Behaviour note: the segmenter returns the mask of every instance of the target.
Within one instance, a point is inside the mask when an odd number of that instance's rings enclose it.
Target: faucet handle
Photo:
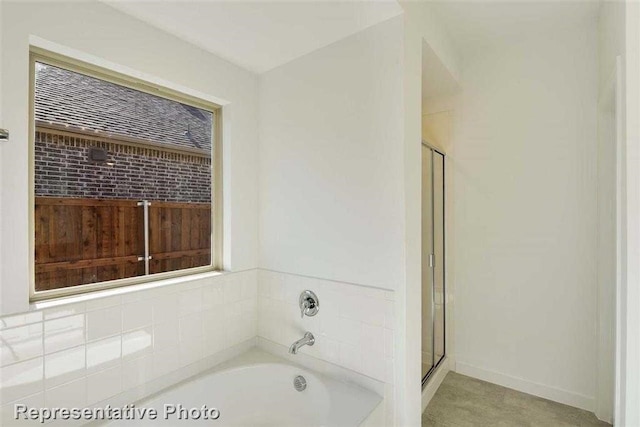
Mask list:
[[[312,346],[313,346],[315,342],[315,338],[313,334],[312,333],[307,331],[304,335],[304,337],[307,341],[307,345]]]
[[[306,290],[301,293],[299,300],[299,304],[301,312],[301,318],[304,318],[304,315],[311,316],[315,316],[319,310],[319,302],[318,298],[315,293],[309,290]]]

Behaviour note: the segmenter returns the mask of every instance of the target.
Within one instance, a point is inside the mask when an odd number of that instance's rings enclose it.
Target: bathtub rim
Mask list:
[[[202,380],[207,376],[271,364],[295,368],[314,375],[323,382],[338,383],[340,387],[350,387],[375,396],[375,401],[366,413],[363,413],[357,425],[363,425],[369,418],[384,402],[384,396],[378,391],[351,380],[353,375],[368,380],[383,384],[379,381],[365,376],[359,373],[319,360],[307,355],[308,358],[314,359],[323,364],[327,364],[352,373],[347,378],[337,375],[332,375],[325,370],[319,370],[309,366],[305,363],[299,363],[279,356],[257,344],[233,357],[158,390],[134,400],[128,404],[138,407],[143,407],[164,395],[191,383]],[[110,426],[113,421],[105,420],[91,422],[85,425],[94,426]]]

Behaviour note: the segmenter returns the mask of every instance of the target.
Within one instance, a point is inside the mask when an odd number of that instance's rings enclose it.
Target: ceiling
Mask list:
[[[308,0],[286,1],[250,1],[230,0],[224,1],[206,0],[153,0],[149,1],[131,0],[102,0],[107,4],[123,12],[161,29],[242,67],[257,73],[262,73],[357,32],[402,13],[400,5],[394,0],[358,1],[318,1]]]
[[[462,59],[465,55],[484,47],[490,46],[530,35],[540,34],[560,28],[584,23],[590,20],[595,23],[601,3],[597,0],[548,0],[542,1],[520,0],[497,1],[493,0],[469,0],[465,1],[449,0],[441,0],[431,2],[432,9],[442,23]]]
[[[458,83],[447,68],[442,62],[438,56],[429,45],[423,40],[422,47],[422,99],[424,104],[429,99],[454,94],[458,89]]]

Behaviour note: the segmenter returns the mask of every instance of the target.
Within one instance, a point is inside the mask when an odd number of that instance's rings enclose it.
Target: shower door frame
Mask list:
[[[422,378],[422,389],[424,389],[432,375],[442,363],[447,354],[447,339],[446,318],[447,310],[446,297],[447,293],[446,276],[446,178],[446,154],[423,139],[421,142],[421,150],[425,147],[431,150],[431,213],[432,231],[431,236],[433,252],[430,256],[434,265],[427,267],[431,269],[432,283],[432,308],[431,312],[432,320],[431,324],[432,328],[432,366]],[[443,299],[442,303],[443,317],[443,350],[442,355],[437,362],[435,359],[435,276],[436,272],[435,265],[435,186],[434,179],[435,175],[434,166],[434,156],[436,153],[442,156],[442,238],[442,287]],[[426,267],[423,264],[422,268]]]

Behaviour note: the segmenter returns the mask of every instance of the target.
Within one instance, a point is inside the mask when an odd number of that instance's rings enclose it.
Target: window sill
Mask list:
[[[81,303],[115,296],[120,296],[148,290],[152,290],[170,286],[224,275],[230,273],[225,271],[209,271],[206,272],[171,278],[161,279],[155,281],[132,285],[106,289],[69,296],[64,296],[40,301],[30,302],[29,307],[30,311],[55,308],[71,304]]]

